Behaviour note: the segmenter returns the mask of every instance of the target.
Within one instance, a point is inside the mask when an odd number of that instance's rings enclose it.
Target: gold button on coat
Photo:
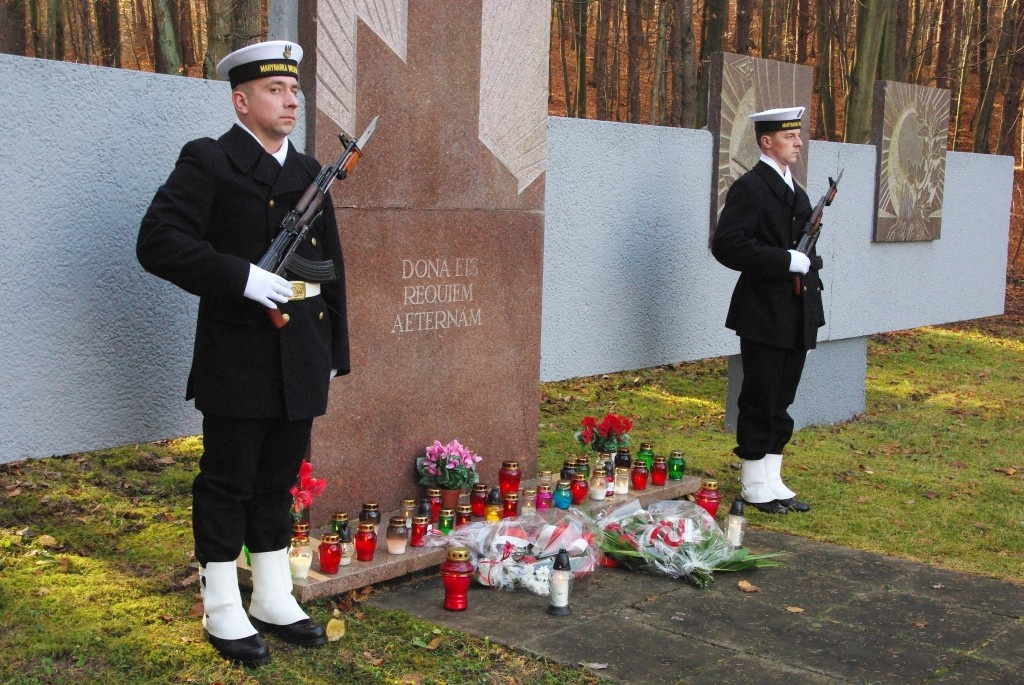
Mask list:
[[[290,321],[290,316],[288,313],[284,313],[282,316],[283,320],[287,322]]]
[[[275,202],[272,198],[269,202],[269,207],[273,208],[275,206]]]
[[[324,314],[321,310],[318,315],[318,320],[322,320],[324,318]]]
[[[311,242],[312,246],[316,246],[317,244],[316,238],[314,237],[315,238],[311,238]]]

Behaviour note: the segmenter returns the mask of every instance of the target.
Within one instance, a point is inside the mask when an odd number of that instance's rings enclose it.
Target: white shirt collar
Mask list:
[[[286,137],[277,152],[273,153],[268,153],[278,161],[282,167],[285,163],[289,148],[290,140]],[[241,128],[248,133],[263,147],[263,143],[259,139],[241,120],[236,118],[236,124]]]
[[[783,171],[774,159],[764,154],[760,154],[760,161],[765,162],[779,174],[790,189],[795,191],[791,170],[788,164]]]

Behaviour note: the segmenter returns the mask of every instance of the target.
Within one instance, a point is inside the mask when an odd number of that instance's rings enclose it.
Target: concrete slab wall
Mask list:
[[[549,119],[541,378],[547,381],[738,353],[738,339],[722,326],[737,274],[716,263],[708,248],[711,133],[700,131],[571,119]],[[814,204],[827,189],[827,178],[845,168],[838,195],[826,212],[818,248],[826,263],[822,274],[827,325],[819,333],[819,341],[833,341],[1002,313],[1013,172],[1013,158],[952,152],[947,154],[946,191],[941,240],[918,243],[871,243],[876,154],[872,146],[812,141],[809,147],[809,194]]]
[[[6,314],[0,321],[0,462],[199,433],[199,416],[183,398],[192,345],[196,299],[143,272],[133,256],[137,225],[156,188],[165,180],[183,143],[198,136],[218,136],[234,122],[224,83],[0,55],[0,77],[17,98],[0,99],[0,114],[13,125],[6,152],[0,158],[5,204],[0,229],[3,282],[8,284]],[[548,138],[541,379],[551,380],[737,353],[738,341],[722,324],[735,275],[714,262],[707,247],[711,141],[708,132],[551,118]],[[816,142],[810,145],[810,194],[815,201],[839,163],[847,168],[838,199],[828,212],[821,248],[826,260],[828,326],[819,338],[839,341],[885,331],[1001,313],[1013,169],[1010,158],[949,153],[942,239],[931,244],[870,244],[875,152],[869,147]]]

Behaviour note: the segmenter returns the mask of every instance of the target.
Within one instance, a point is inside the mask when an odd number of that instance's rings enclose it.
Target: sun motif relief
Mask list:
[[[883,108],[880,131],[874,131],[873,139],[878,147],[879,165],[877,212],[874,241],[879,242],[897,242],[932,240],[940,238],[941,228],[945,159],[950,97],[949,91],[895,82],[883,82],[877,87],[875,108]]]

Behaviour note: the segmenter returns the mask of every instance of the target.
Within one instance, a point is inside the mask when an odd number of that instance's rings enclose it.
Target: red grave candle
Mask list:
[[[375,525],[372,523],[360,523],[354,541],[356,552],[356,557],[358,561],[373,561],[377,540],[377,535],[375,531]]]
[[[517,461],[503,461],[500,469],[498,473],[499,491],[502,498],[509,493],[514,493],[518,494],[520,488],[521,476],[521,472]]]

